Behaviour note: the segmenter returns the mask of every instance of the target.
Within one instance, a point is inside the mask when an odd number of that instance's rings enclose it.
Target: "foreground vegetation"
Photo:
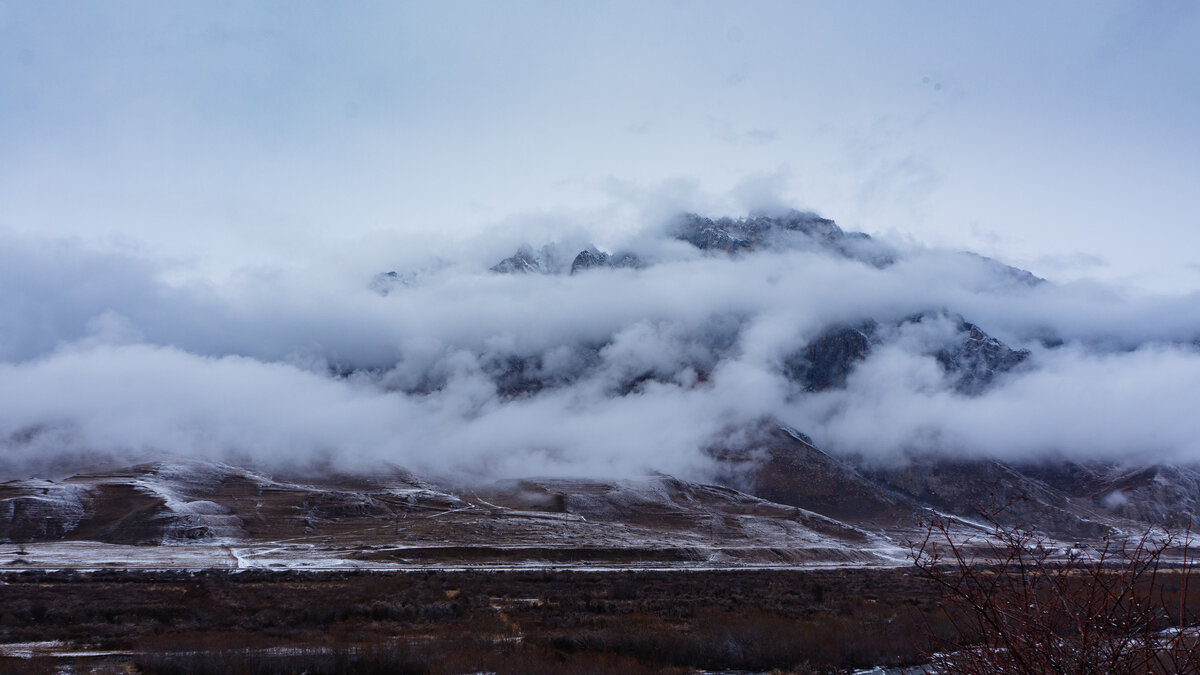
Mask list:
[[[29,572],[0,574],[0,643],[58,641],[95,650],[124,652],[92,658],[95,663],[152,673],[383,672],[687,672],[697,668],[817,672],[919,661],[929,624],[940,622],[936,590],[911,570],[847,570],[704,572],[436,572],[408,574],[267,572]],[[0,660],[0,665],[26,672],[39,665],[53,666],[58,657]]]
[[[1025,529],[994,524],[990,534],[964,542],[951,535],[947,521],[937,519],[913,550],[914,565],[922,576],[934,583],[942,594],[944,617],[954,633],[930,654],[929,672],[941,673],[1128,675],[1200,673],[1200,589],[1192,580],[1194,538],[1189,530],[1181,534],[1151,529],[1136,539],[1116,538],[1060,550],[1043,536]]]
[[[1154,538],[1062,552],[1026,532],[1003,529],[966,545],[935,524],[913,551],[914,567],[878,569],[616,572],[499,572],[99,571],[32,571],[0,573],[0,645],[25,644],[23,657],[0,651],[0,672],[56,672],[65,662],[92,672],[163,673],[638,673],[710,670],[810,673],[921,663],[935,673],[1151,673],[1200,672],[1200,584],[1190,584],[1188,539]]]

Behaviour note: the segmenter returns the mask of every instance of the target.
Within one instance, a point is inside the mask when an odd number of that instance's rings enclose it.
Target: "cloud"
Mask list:
[[[867,361],[850,379],[847,390],[813,396],[801,403],[796,419],[820,420],[820,436],[831,446],[884,461],[899,448],[924,452],[941,452],[960,457],[998,457],[1033,461],[1059,455],[1080,459],[1196,462],[1200,457],[1197,423],[1187,411],[1197,390],[1192,381],[1200,375],[1200,353],[1188,346],[1144,346],[1132,352],[1097,354],[1077,346],[1037,354],[1038,368],[1012,377],[980,397],[955,396],[939,384],[941,373],[935,361],[892,348]]]
[[[382,297],[368,288],[374,270],[339,261],[312,268],[257,268],[221,282],[176,282],[172,261],[102,250],[74,241],[0,237],[0,471],[17,476],[60,465],[184,455],[296,468],[329,460],[356,471],[388,463],[423,473],[464,477],[542,475],[628,476],[653,471],[703,478],[713,470],[703,448],[721,431],[772,415],[811,435],[827,450],[888,459],[914,451],[1029,458],[1052,452],[1083,458],[1200,461],[1199,430],[1188,406],[1200,397],[1200,294],[1173,296],[1134,294],[1098,284],[1032,284],[999,262],[950,251],[895,244],[895,263],[879,268],[806,240],[735,256],[708,255],[668,235],[665,223],[636,232],[590,232],[584,224],[567,227],[556,245],[568,252],[596,238],[635,249],[649,265],[642,269],[592,269],[575,275],[495,274],[487,270],[520,240],[512,222],[504,236],[489,233],[447,249],[405,251],[414,282]],[[944,311],[960,314],[1013,347],[1032,350],[1028,366],[1002,376],[979,396],[960,395],[933,355],[956,338],[957,324]],[[878,342],[850,374],[844,389],[810,393],[788,378],[783,363],[830,327],[866,320],[879,321]],[[527,242],[553,231],[552,219],[532,224]],[[939,318],[903,323],[916,314]]]
[[[742,207],[751,212],[760,211],[778,212],[787,210],[789,202],[788,189],[792,178],[789,171],[784,168],[780,168],[774,171],[758,173],[745,177],[736,184],[732,192],[735,197],[740,201]]]

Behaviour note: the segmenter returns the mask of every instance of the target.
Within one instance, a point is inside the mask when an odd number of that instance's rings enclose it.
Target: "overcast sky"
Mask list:
[[[337,265],[372,268],[414,241],[448,239],[530,223],[584,225],[599,231],[629,232],[675,208],[734,214],[778,204],[814,209],[850,229],[991,254],[1055,280],[1092,278],[1174,295],[1200,289],[1200,6],[1186,0],[1148,3],[768,2],[338,3],[0,2],[0,235],[74,237],[87,245],[171,260],[180,274],[224,275],[243,267]]]
[[[0,479],[70,458],[187,456],[298,463],[326,457],[480,475],[705,475],[712,439],[770,417],[802,429],[828,450],[892,459],[914,450],[967,455],[1200,461],[1200,233],[1200,6],[1191,1],[1142,3],[666,3],[23,2],[0,0]],[[706,255],[666,232],[667,218],[681,210],[733,216],[782,207],[811,209],[879,239],[843,249],[793,233],[747,256]],[[878,320],[878,343],[838,390],[807,392],[785,366],[827,328]],[[961,316],[1016,349],[1029,349],[1028,361],[978,395],[960,390],[935,355],[962,346]],[[487,269],[521,245],[555,243],[566,264],[587,244],[638,253],[648,266],[554,275],[493,275]],[[1052,281],[1038,286],[961,248],[995,257]],[[513,398],[502,383],[514,373],[545,386]],[[400,271],[390,294],[370,290],[375,274]]]

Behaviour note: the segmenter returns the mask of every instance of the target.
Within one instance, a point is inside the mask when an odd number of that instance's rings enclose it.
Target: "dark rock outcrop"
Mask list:
[[[878,324],[872,320],[853,326],[841,326],[827,330],[800,351],[785,360],[784,369],[786,376],[793,381],[801,383],[806,391],[819,391],[844,386],[849,374],[857,364],[865,360],[870,350]]]
[[[893,263],[895,259],[889,250],[864,233],[846,233],[831,220],[812,213],[793,210],[778,216],[758,215],[737,219],[726,218],[713,219],[693,214],[685,214],[679,217],[672,228],[674,236],[702,250],[738,254],[762,249],[817,248],[879,267],[884,267]]]
[[[978,326],[965,321],[959,317],[958,322],[959,342],[954,346],[940,350],[935,355],[940,365],[953,378],[955,389],[961,393],[972,395],[983,393],[999,374],[1011,371],[1029,358],[1030,352],[1026,350],[1014,350],[981,330]]]
[[[956,391],[969,395],[976,395],[986,391],[999,375],[1012,371],[1026,361],[1031,354],[1026,350],[1014,350],[960,316],[930,313],[915,316],[890,326],[884,326],[873,320],[867,320],[855,325],[841,325],[828,329],[802,348],[784,359],[783,369],[786,376],[810,392],[843,387],[854,368],[868,357],[874,346],[886,340],[888,331],[902,329],[906,325],[939,318],[955,321],[955,335],[950,341],[930,352],[947,375]]]
[[[572,263],[570,270],[570,274],[575,274],[581,271],[598,267],[611,267],[611,259],[609,254],[597,250],[593,248],[582,251],[577,255]]]
[[[792,211],[778,217],[759,215],[739,219],[721,218],[715,220],[695,214],[684,214],[676,225],[675,236],[703,250],[718,250],[730,253],[749,251],[779,243],[779,233],[784,232],[799,232],[832,244],[847,236],[833,221],[809,212]]]
[[[593,248],[582,250],[575,258],[569,271],[572,275],[585,270],[596,268],[628,268],[635,269],[643,267],[644,263],[637,255],[630,252],[621,252],[611,256],[607,253]]]
[[[623,252],[613,255],[590,246],[572,257],[555,244],[549,244],[537,250],[524,246],[511,256],[502,260],[490,268],[492,272],[504,274],[575,274],[589,269],[600,268],[640,268],[645,265],[638,256],[631,252]]]

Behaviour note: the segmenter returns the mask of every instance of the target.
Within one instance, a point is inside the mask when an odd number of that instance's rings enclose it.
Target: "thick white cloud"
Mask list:
[[[943,452],[967,458],[988,456],[1028,460],[1061,457],[1149,462],[1200,461],[1199,424],[1192,413],[1200,374],[1200,353],[1195,347],[1149,346],[1130,352],[1093,353],[1077,346],[1037,354],[1037,368],[1018,375],[980,397],[959,397],[939,385],[940,370],[934,361],[895,349],[881,352],[869,360],[851,376],[846,390],[815,395],[802,402],[793,416],[797,420],[819,420],[820,436],[829,446],[884,461],[897,457],[897,449]]]
[[[1200,397],[1200,298],[1135,295],[1096,285],[1023,284],[1002,267],[978,257],[918,248],[899,250],[899,262],[884,269],[810,250],[763,251],[735,258],[705,256],[653,229],[634,236],[653,263],[644,269],[597,269],[574,275],[499,275],[486,266],[511,252],[494,243],[468,243],[464,260],[443,249],[411,258],[440,261],[385,297],[369,291],[370,269],[349,277],[334,269],[261,271],[220,285],[173,284],[170,263],[95,251],[77,242],[0,239],[0,355],[0,460],[6,473],[27,473],[58,464],[191,455],[295,468],[328,460],[356,470],[387,462],[425,473],[470,476],[553,474],[622,476],[656,470],[702,478],[710,466],[702,448],[723,429],[772,415],[812,435],[825,449],[887,459],[912,450],[1027,458],[1053,452],[1086,458],[1200,461],[1200,430],[1189,406]],[[978,397],[960,395],[931,355],[955,335],[952,319],[934,319],[892,327],[907,316],[945,310],[957,312],[1013,346],[1033,349],[1029,362]],[[785,360],[828,327],[872,318],[880,321],[880,344],[852,374],[845,389],[807,394],[783,375]]]

